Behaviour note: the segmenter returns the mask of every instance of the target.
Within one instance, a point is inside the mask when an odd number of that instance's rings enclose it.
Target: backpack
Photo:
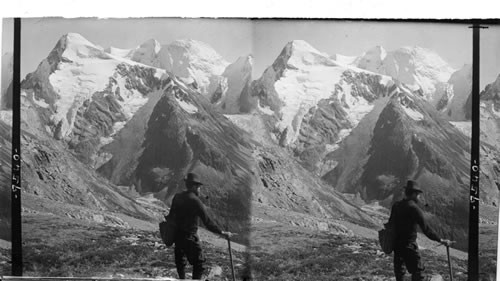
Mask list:
[[[394,248],[394,240],[395,232],[394,225],[392,224],[387,223],[385,224],[384,225],[384,229],[380,230],[378,233],[379,242],[382,250],[385,254],[389,254],[393,252]]]
[[[165,244],[165,245],[169,247],[173,245],[174,243],[176,230],[177,228],[177,224],[175,220],[172,216],[168,215],[169,216],[165,216],[165,221],[163,221],[159,223],[160,235],[162,240]]]

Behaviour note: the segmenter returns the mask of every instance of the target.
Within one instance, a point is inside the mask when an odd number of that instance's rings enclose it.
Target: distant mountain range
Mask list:
[[[409,177],[418,180],[424,187],[430,220],[442,235],[461,242],[460,247],[465,248],[467,233],[471,76],[471,65],[455,70],[433,51],[418,47],[404,47],[390,52],[378,46],[357,57],[325,54],[301,39],[290,42],[257,80],[252,78],[252,56],[244,55],[231,64],[205,43],[192,40],[178,40],[164,46],[152,39],[133,49],[100,48],[78,34],[70,33],[61,38],[45,60],[22,81],[22,127],[27,136],[23,138],[27,162],[26,192],[68,204],[99,206],[104,210],[116,210],[147,219],[154,219],[154,214],[133,205],[124,189],[144,195],[151,193],[168,205],[174,193],[182,189],[182,178],[188,170],[195,169],[210,186],[206,191],[209,208],[218,215],[220,225],[233,225],[240,231],[249,227],[253,201],[326,219],[341,217],[359,224],[375,227],[377,222],[359,207],[377,201],[386,207],[401,196],[402,186]],[[499,78],[481,93],[482,107],[482,204],[498,204],[500,123]],[[56,172],[48,162],[61,158],[67,169]],[[355,195],[358,199],[355,203],[348,200],[345,194]]]

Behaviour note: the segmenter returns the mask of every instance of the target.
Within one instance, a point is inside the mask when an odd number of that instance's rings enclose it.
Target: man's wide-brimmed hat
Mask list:
[[[192,183],[196,184],[203,185],[203,184],[200,180],[198,175],[190,172],[191,173],[188,173],[185,179],[184,179],[186,183]]]
[[[412,180],[408,180],[406,186],[405,185],[405,190],[407,193],[412,192],[423,193],[423,191],[417,187],[419,187],[419,186],[417,182]]]

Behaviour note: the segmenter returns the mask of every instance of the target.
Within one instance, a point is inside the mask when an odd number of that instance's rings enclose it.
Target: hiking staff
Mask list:
[[[235,274],[233,262],[232,253],[230,238],[230,237],[228,234],[226,237],[228,243],[228,247],[230,262],[231,269],[232,275],[232,280],[235,281]]]
[[[445,244],[447,253],[447,255],[449,270],[450,280],[453,281],[452,266],[451,264],[450,253],[449,249],[451,244],[455,242],[456,241],[448,241],[450,242]]]

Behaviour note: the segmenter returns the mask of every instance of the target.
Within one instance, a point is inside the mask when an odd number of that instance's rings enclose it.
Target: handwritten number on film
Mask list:
[[[12,175],[12,190],[13,192],[20,191],[21,187],[20,186],[20,175],[17,173],[16,173]],[[13,171],[20,171],[20,167],[19,163],[20,159],[20,155],[18,153],[18,149],[16,148],[15,147],[13,156],[12,157],[15,162],[17,162],[15,165],[13,162]]]
[[[478,176],[479,168],[479,167],[476,160],[474,160],[474,165],[471,166],[471,168],[473,175],[471,175],[471,189],[470,187],[471,192],[470,199],[471,203],[474,203],[479,202],[479,198],[477,196],[477,190],[478,192],[476,185],[478,183],[479,179],[479,174]],[[473,206],[473,210],[474,209],[477,207]]]

